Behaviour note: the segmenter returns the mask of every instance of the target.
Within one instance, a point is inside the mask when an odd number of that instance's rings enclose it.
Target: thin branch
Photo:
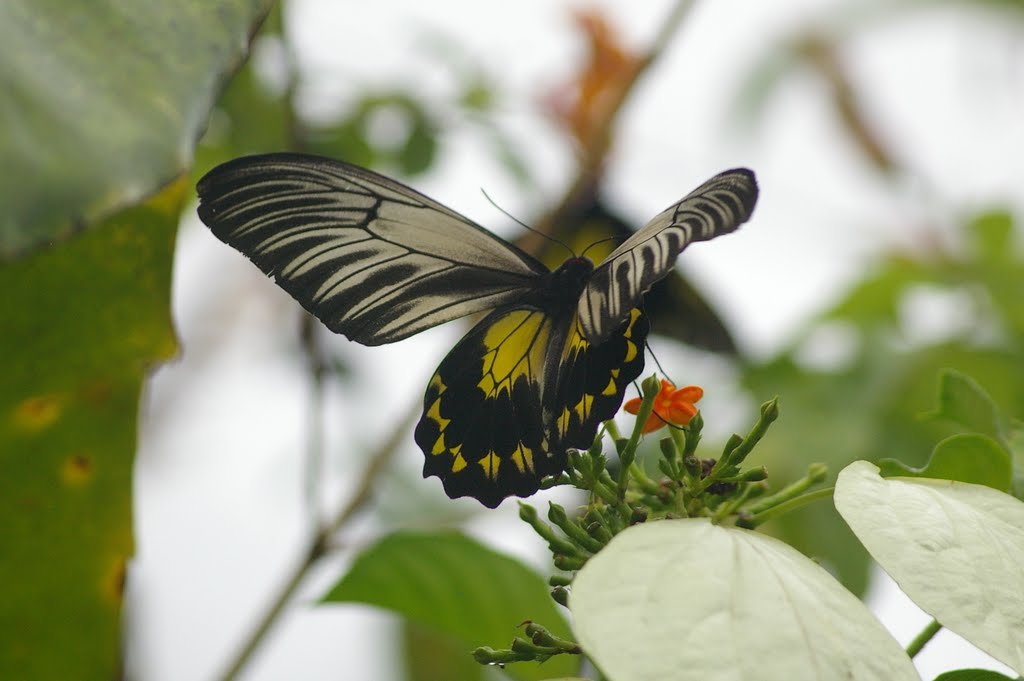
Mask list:
[[[314,565],[326,552],[329,541],[369,500],[378,479],[407,435],[420,409],[420,400],[416,399],[404,416],[372,455],[355,490],[348,503],[316,532],[300,563],[294,568],[267,610],[223,674],[218,677],[221,681],[231,681],[236,678],[263,641],[266,635],[279,620],[281,615]]]
[[[321,526],[321,507],[322,479],[324,456],[324,423],[325,379],[329,369],[323,358],[316,340],[316,333],[319,323],[312,315],[304,314],[301,323],[300,338],[308,360],[311,384],[310,391],[309,423],[304,465],[304,495],[311,527],[317,528]]]

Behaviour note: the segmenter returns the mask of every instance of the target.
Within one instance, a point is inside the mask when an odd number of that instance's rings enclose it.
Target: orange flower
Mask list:
[[[698,386],[689,386],[677,389],[667,379],[661,379],[661,388],[654,400],[652,412],[643,427],[642,432],[646,434],[655,430],[669,423],[686,426],[698,410],[694,404],[703,397],[703,389]],[[631,399],[625,403],[624,409],[631,414],[637,414],[643,400],[639,397]]]

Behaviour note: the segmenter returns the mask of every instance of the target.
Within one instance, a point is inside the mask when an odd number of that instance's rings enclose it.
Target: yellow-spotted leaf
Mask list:
[[[120,609],[126,562],[132,551],[131,488],[139,394],[147,367],[172,355],[176,347],[170,319],[169,297],[174,236],[186,183],[179,182],[147,203],[122,212],[67,243],[0,267],[0,387],[0,585],[0,680],[114,679],[120,664]]]
[[[385,538],[358,557],[348,572],[323,599],[329,603],[363,603],[384,608],[461,642],[467,656],[477,647],[507,648],[515,636],[523,636],[520,624],[527,620],[537,621],[558,637],[570,638],[569,629],[548,593],[549,589],[541,577],[518,561],[496,552],[457,532],[418,533],[398,532]],[[516,679],[542,679],[570,675],[578,670],[578,657],[557,655],[541,665],[530,662],[509,665],[505,671]]]

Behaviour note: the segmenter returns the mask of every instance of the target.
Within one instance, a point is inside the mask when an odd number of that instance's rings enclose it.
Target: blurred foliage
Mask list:
[[[387,609],[462,643],[464,653],[478,646],[500,645],[512,640],[518,624],[527,620],[536,620],[557,636],[570,638],[568,626],[548,594],[548,587],[540,576],[517,561],[496,552],[463,535],[453,532],[424,533],[396,532],[364,551],[341,579],[323,599],[327,603],[349,602],[366,603]],[[543,679],[575,672],[579,662],[576,657],[560,656],[551,659],[542,666],[531,664],[512,665],[505,671],[515,679]],[[436,654],[429,662],[441,666],[455,665]]]
[[[475,681],[485,679],[488,673],[487,668],[479,664],[468,653],[470,649],[457,638],[442,633],[431,627],[423,626],[407,619],[403,623],[402,635],[405,649],[403,655],[406,681]]]
[[[943,370],[950,366],[976,380],[1009,415],[1024,415],[1024,331],[1020,293],[1024,288],[1024,250],[1010,214],[995,210],[971,217],[961,224],[963,251],[890,255],[812,325],[792,347],[769,362],[744,369],[744,385],[753,395],[780,394],[785,414],[759,449],[774,479],[787,480],[802,473],[809,460],[826,462],[834,475],[850,460],[896,458],[913,467],[924,464],[937,441],[975,428],[921,416],[933,408],[933,390]],[[810,555],[822,557],[856,593],[864,590],[868,558],[835,512],[816,509],[785,516],[774,527],[782,537]],[[912,308],[922,290],[947,297],[962,320],[946,334],[929,340],[918,340]],[[848,356],[822,369],[801,360],[814,332],[838,327],[849,348]]]
[[[132,552],[132,471],[140,393],[147,368],[170,357],[177,348],[170,318],[170,282],[174,237],[187,183],[181,180],[146,203],[127,209],[59,248],[43,251],[0,268],[0,288],[8,293],[0,299],[0,472],[0,584],[5,586],[0,607],[0,679],[114,679],[119,665],[121,596],[127,561]]]
[[[1024,490],[1018,482],[1024,473],[1019,459],[1014,466],[1014,458],[1024,455],[1020,436],[1024,429],[1024,423],[1002,413],[983,389],[972,379],[958,372],[949,370],[940,374],[939,403],[937,410],[923,415],[927,419],[945,420],[962,426],[967,432],[952,435],[937,444],[925,466],[918,468],[911,467],[895,459],[880,459],[878,462],[882,475],[936,478],[980,484],[1024,498]]]
[[[0,4],[0,78],[5,96],[0,111],[0,155],[7,171],[0,185],[0,204],[5,212],[0,223],[0,261],[62,239],[124,207],[139,202],[189,168],[192,150],[226,70],[243,58],[248,37],[268,9],[270,0],[222,0],[216,3],[194,0],[167,3],[156,0],[102,0],[86,3],[63,0],[9,0]]]

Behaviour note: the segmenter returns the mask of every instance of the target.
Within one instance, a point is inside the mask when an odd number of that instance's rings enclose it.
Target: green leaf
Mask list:
[[[1016,681],[1000,673],[991,670],[983,669],[960,669],[943,673],[936,677],[933,681]]]
[[[173,244],[186,183],[179,182],[144,205],[126,210],[68,243],[0,267],[0,359],[0,543],[0,678],[24,681],[62,679],[116,679],[120,643],[119,620],[125,563],[132,551],[131,485],[139,396],[146,369],[176,351],[169,306]]]
[[[307,146],[309,151],[370,167],[393,167],[397,173],[407,176],[423,173],[435,162],[438,145],[434,118],[421,102],[407,93],[396,91],[392,92],[366,94],[353,108],[352,112],[342,120],[331,125],[311,128]]]
[[[997,318],[997,325],[1008,337],[1007,342],[1019,348],[1024,337],[1024,307],[1020,303],[1020,294],[1024,287],[1024,265],[1012,215],[1001,210],[976,215],[965,227],[966,235],[972,245],[972,259],[968,264],[969,278],[981,284],[991,315]]]
[[[406,619],[402,630],[404,642],[405,681],[448,681],[455,679],[462,681],[478,681],[485,678],[487,667],[478,663],[466,653],[465,644],[455,638]]]
[[[466,655],[479,646],[508,647],[514,637],[523,633],[517,627],[526,620],[537,621],[559,637],[570,638],[567,625],[548,594],[548,587],[540,576],[514,559],[498,553],[459,533],[453,531],[432,533],[398,532],[383,539],[360,555],[347,573],[324,597],[323,602],[358,602],[388,609],[413,621],[458,639],[464,644]],[[505,672],[519,679],[539,679],[571,674],[578,669],[578,657],[556,656],[541,665],[533,663],[518,663],[507,666]]]
[[[926,418],[945,419],[962,425],[970,429],[999,440],[1003,437],[1002,418],[992,400],[983,388],[970,377],[957,371],[947,369],[940,374],[939,403],[935,411],[925,414]]]
[[[1007,438],[1007,445],[1011,453],[1012,458],[1013,476],[1012,487],[1014,496],[1024,501],[1024,424],[1015,421],[1011,424]]]
[[[999,261],[1006,260],[1012,254],[1013,238],[1013,218],[1007,211],[997,211],[980,214],[974,217],[967,226],[967,230],[972,238],[978,257],[984,261]]]
[[[937,444],[926,466],[919,468],[910,467],[895,459],[882,459],[877,463],[883,477],[916,477],[951,480],[988,486],[1004,492],[1010,491],[1012,484],[1012,467],[1009,453],[997,442],[988,436],[972,433],[953,435]]]
[[[827,571],[785,543],[759,533],[712,525],[706,518],[647,522],[620,533],[576,575],[569,600],[576,633],[587,654],[611,681],[642,679],[671,679],[675,681],[729,679],[837,679],[893,681],[920,679],[902,648],[856,597],[842,587]]]
[[[1024,502],[985,486],[928,479],[881,479],[876,466],[860,460],[840,472],[834,494],[835,506],[875,559],[914,602],[948,628],[1021,674],[1024,670],[1024,569]]]
[[[934,281],[933,277],[918,263],[901,256],[891,256],[882,262],[877,271],[856,284],[849,293],[824,316],[825,319],[840,319],[853,322],[863,329],[878,325],[897,326],[899,321],[900,306],[906,291],[914,285]]]
[[[159,0],[97,0],[85,3],[66,0],[6,0],[0,4],[0,76],[5,98],[0,110],[0,158],[4,158],[4,180],[0,185],[0,203],[5,209],[0,225],[0,260],[58,240],[153,193],[190,167],[192,148],[206,124],[207,115],[228,71],[235,69],[247,50],[248,38],[270,5],[269,0],[236,0],[163,2]]]
[[[414,175],[424,172],[430,168],[434,161],[437,149],[437,143],[432,124],[424,112],[417,110],[413,116],[411,113],[411,128],[404,144],[396,155],[399,167],[404,175]]]

